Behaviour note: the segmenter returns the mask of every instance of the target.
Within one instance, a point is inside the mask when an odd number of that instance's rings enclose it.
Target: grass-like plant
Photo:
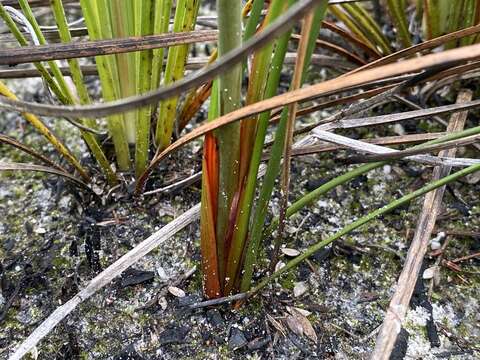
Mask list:
[[[202,1],[196,0],[79,0],[89,39],[103,50],[95,53],[95,71],[100,81],[103,104],[93,101],[84,80],[85,62],[79,61],[86,42],[75,43],[62,0],[49,1],[64,56],[58,56],[59,44],[50,44],[28,0],[18,0],[19,10],[0,4],[0,16],[20,46],[32,52],[30,60],[58,105],[29,103],[20,100],[4,83],[0,81],[0,107],[21,112],[26,121],[48,140],[65,162],[59,165],[36,150],[0,133],[0,142],[13,146],[42,162],[44,166],[0,162],[0,170],[42,171],[64,177],[87,190],[91,173],[46,125],[39,115],[63,118],[76,125],[109,187],[136,177],[136,195],[141,196],[149,177],[169,154],[196,138],[203,137],[201,206],[192,208],[185,214],[200,215],[200,245],[204,295],[210,299],[241,293],[235,299],[251,297],[319,250],[394,209],[429,192],[480,170],[480,161],[475,158],[459,159],[435,156],[438,151],[466,145],[479,147],[480,126],[467,126],[466,130],[442,133],[422,133],[357,140],[336,133],[336,129],[354,129],[371,126],[379,127],[397,121],[429,118],[444,126],[446,122],[439,115],[454,112],[465,112],[480,107],[480,100],[426,108],[438,87],[477,76],[480,54],[478,42],[480,14],[477,0],[421,0],[417,1],[391,0],[376,3],[376,15],[370,2],[335,1],[333,6],[326,0],[229,0],[217,0],[216,45],[202,69],[187,76],[190,44],[201,38],[202,30],[197,30]],[[278,266],[279,251],[286,241],[286,226],[290,218],[336,188],[385,165],[403,159],[429,165],[464,167],[443,178],[436,177],[429,183],[347,224],[336,233],[314,242],[282,267]],[[291,200],[291,163],[294,155],[335,150],[346,146],[361,155],[347,158],[351,163],[362,162],[297,199]],[[376,116],[368,113],[380,104],[396,101],[414,110]],[[300,127],[297,119],[324,109],[336,109],[310,126]],[[189,122],[202,107],[208,108],[208,119],[182,134]],[[100,280],[96,277],[81,299],[87,298],[114,276],[110,273]],[[115,150],[114,156],[108,158],[107,141],[99,135],[105,126]],[[376,145],[417,143],[401,152]],[[312,63],[325,69],[320,75],[308,76]],[[278,211],[273,211],[271,204],[275,189],[279,195]],[[128,254],[111,267],[124,271]],[[29,349],[25,346],[19,348],[12,358],[18,358]],[[66,72],[73,79],[73,86],[63,77]],[[337,172],[345,162],[333,162]],[[129,52],[117,45],[130,43]],[[282,74],[290,82],[285,89]],[[441,46],[445,53],[432,53]],[[147,240],[148,249],[155,247]],[[15,50],[25,58],[29,55]]]
[[[132,96],[143,94],[158,87],[162,81],[165,86],[183,77],[188,53],[188,45],[181,45],[167,50],[161,48],[134,53],[125,53],[96,57],[96,64],[101,84],[102,94],[105,101],[113,101]],[[172,8],[172,0],[103,0],[85,1],[80,1],[90,40],[96,40],[168,33]],[[145,107],[123,114],[113,115],[107,118],[108,130],[115,148],[117,168],[122,171],[130,170],[132,166],[132,156],[129,145],[135,146],[134,159],[136,175],[142,175],[148,163],[150,151],[151,118],[157,117],[157,142],[162,148],[168,145],[172,136],[178,98],[163,101],[159,106]],[[58,64],[53,61],[48,61],[48,69],[42,64],[35,64],[55,96],[65,105],[76,104],[90,104],[91,100],[84,83],[81,67],[76,59],[70,59],[68,63],[78,96],[78,100],[66,83]],[[196,0],[181,0],[176,5],[173,32],[193,31],[200,2]],[[83,132],[84,139],[112,185],[117,182],[116,176],[108,162],[95,136],[88,132]],[[67,43],[72,40],[62,2],[55,0],[50,3],[58,27],[61,41]],[[26,0],[20,2],[25,18],[33,28],[40,44],[45,45],[47,42],[29,4]],[[28,42],[4,6],[0,4],[0,14],[21,45],[26,46]],[[81,121],[89,128],[97,128],[96,120],[89,119]],[[165,70],[163,73],[164,56],[168,53]]]
[[[163,68],[165,52],[163,48],[143,51],[139,53],[119,54],[115,56],[97,57],[98,67],[105,99],[114,100],[136,95],[140,95],[159,87],[161,80],[166,85],[183,76],[188,53],[188,44],[169,49],[164,75]],[[165,33],[169,30],[170,15],[172,10],[172,0],[131,0],[113,1],[99,0],[97,1],[81,1],[82,9],[85,15],[89,34],[92,39],[122,38],[132,36],[146,36],[154,34]],[[117,154],[118,164],[121,170],[130,169],[130,159],[128,144],[135,144],[135,172],[138,177],[144,172],[149,161],[151,125],[152,118],[158,109],[157,132],[156,137],[158,146],[163,147],[168,145],[172,136],[178,98],[174,98],[161,103],[158,107],[143,107],[135,111],[116,116],[108,121]],[[173,31],[176,32],[193,30],[200,2],[196,0],[181,0],[176,3]]]
[[[137,103],[126,111],[105,111],[107,128],[115,149],[115,160],[108,159],[96,132],[101,126],[95,116],[78,116],[86,107],[63,108],[58,106],[21,108],[25,117],[58,151],[85,181],[89,181],[88,171],[38,117],[28,112],[67,113],[78,118],[82,136],[110,185],[118,184],[121,172],[134,172],[138,180],[137,191],[142,191],[144,181],[162,158],[172,149],[200,135],[205,135],[202,163],[201,248],[205,295],[210,298],[225,296],[238,292],[252,293],[322,247],[382,214],[424,193],[476,170],[475,165],[425,187],[356,221],[337,234],[315,245],[252,290],[253,273],[263,261],[265,239],[278,229],[270,255],[270,269],[274,271],[283,239],[285,224],[289,217],[328,191],[393,160],[379,161],[361,166],[334,179],[289,206],[290,169],[297,117],[332,105],[349,103],[375,92],[374,97],[344,110],[321,122],[332,122],[361,114],[385,99],[437,75],[434,71],[419,75],[415,72],[423,69],[414,64],[402,70],[383,69],[386,75],[374,79],[379,80],[395,75],[408,76],[406,80],[389,79],[394,85],[372,85],[374,77],[368,68],[385,64],[430,48],[430,44],[444,45],[446,49],[477,43],[477,1],[465,0],[452,7],[447,1],[419,1],[416,10],[418,25],[422,27],[424,43],[418,47],[412,46],[417,40],[410,33],[406,14],[407,1],[387,1],[385,7],[395,27],[396,41],[392,42],[370,10],[359,3],[351,2],[328,7],[327,0],[250,0],[244,6],[241,0],[217,0],[218,47],[209,60],[210,66],[200,72],[204,80],[184,89],[190,90],[182,104],[182,94],[171,89],[190,83],[185,77],[189,46],[186,42],[167,48],[151,48],[136,52],[115,52],[96,56],[95,62],[104,102],[124,106],[128,101]],[[152,35],[186,32],[194,34],[201,2],[195,0],[79,0],[90,40],[95,41],[123,38],[141,40]],[[34,63],[38,72],[59,103],[66,106],[89,105],[95,107],[84,81],[83,67],[74,55],[66,61],[75,87],[70,89],[57,60]],[[311,63],[319,58],[315,52],[320,45],[345,58],[349,64],[364,64],[363,68],[313,87],[310,94],[303,88]],[[0,3],[0,15],[21,46],[30,44],[18,23],[20,17],[40,46],[48,46],[47,40],[27,0],[19,0],[21,15]],[[61,42],[71,44],[73,35],[61,0],[51,0],[51,8]],[[175,123],[180,131],[204,103],[208,104],[208,121],[172,145]],[[427,152],[431,146],[479,135],[478,127],[444,136],[414,149]],[[299,108],[299,102],[345,91],[355,91],[363,87],[368,91],[329,100],[311,107]],[[287,95],[280,95],[280,79],[286,68],[289,52],[293,48],[295,58]],[[279,217],[264,229],[271,212],[269,205],[279,177],[281,190]],[[318,37],[323,24],[349,45],[348,49]],[[265,158],[266,138],[273,116],[276,120],[265,166],[262,170],[261,163]],[[0,94],[12,100],[18,98],[1,82]],[[272,35],[259,46],[254,42],[272,29]],[[301,20],[297,35],[289,15]],[[344,76],[356,74],[355,82],[343,83]],[[467,59],[468,55],[455,53],[460,59]],[[241,53],[245,48],[253,50],[248,55]],[[431,67],[443,65],[432,60]],[[171,91],[169,96],[161,96],[163,91]],[[343,22],[343,28],[331,22]]]

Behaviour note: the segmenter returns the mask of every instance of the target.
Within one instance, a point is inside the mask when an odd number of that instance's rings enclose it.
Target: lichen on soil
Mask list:
[[[144,278],[136,285],[122,282],[126,277],[119,277],[109,286],[84,303],[39,344],[35,352],[40,359],[286,359],[307,358],[366,359],[373,348],[376,335],[402,266],[422,203],[422,199],[372,222],[317,254],[239,309],[227,306],[191,311],[185,311],[185,305],[201,299],[201,274],[197,272],[177,286],[186,292],[186,298],[178,298],[163,290],[199,262],[199,224],[194,223],[132,266]],[[110,193],[99,178],[96,185],[102,192],[103,204],[94,204],[77,189],[55,177],[28,173],[0,173],[0,309],[13,299],[0,328],[0,357],[5,358],[57,307],[69,299],[99,272],[148,236],[199,201],[200,193],[198,183],[176,193],[149,197],[139,201],[133,200],[127,185]],[[459,272],[443,266],[438,284],[434,285],[431,300],[432,312],[412,305],[405,326],[408,332],[406,359],[474,359],[479,357],[480,331],[479,303],[480,293],[479,259],[472,259],[461,263]],[[431,171],[415,164],[402,162],[386,166],[335,189],[289,221],[286,246],[300,251],[340,229],[357,218],[428,182]],[[480,184],[462,180],[449,186],[437,227],[444,230],[477,232],[471,235],[450,235],[450,243],[444,256],[448,261],[477,251],[480,247],[479,193]],[[298,157],[293,163],[292,198],[296,198],[348,169],[334,161],[345,152],[331,154]],[[159,170],[151,188],[191,175],[200,165],[200,143],[198,142],[168,160]],[[55,158],[55,152],[17,115],[0,111],[0,132],[13,136]],[[318,337],[316,343],[291,331],[286,324],[287,306],[305,309]],[[85,151],[76,131],[47,118],[50,125],[67,140],[67,144],[77,155]],[[9,83],[27,99],[43,96],[39,81]],[[31,162],[27,157],[3,145],[0,149],[0,160]],[[439,345],[433,346],[426,328],[432,314]],[[305,291],[296,298],[293,293],[294,286],[301,283]],[[436,258],[426,257],[425,267],[433,266]],[[273,213],[278,212],[278,197],[272,203]],[[394,127],[387,127],[382,135],[392,134]],[[88,155],[82,161],[91,165]],[[168,167],[170,179],[163,176]],[[427,292],[431,281],[424,281]],[[256,280],[265,274],[258,272]]]

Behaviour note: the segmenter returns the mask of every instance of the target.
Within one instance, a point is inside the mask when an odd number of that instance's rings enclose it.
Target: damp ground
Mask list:
[[[33,355],[42,359],[367,359],[405,258],[422,203],[420,199],[369,224],[321,251],[238,309],[224,306],[188,311],[188,305],[202,299],[201,275],[198,270],[182,281],[177,281],[199,265],[199,225],[195,222],[138,262],[128,271],[80,306],[38,345]],[[137,201],[131,195],[132,175],[124,174],[124,185],[111,191],[93,169],[96,190],[102,199],[100,203],[63,180],[43,174],[0,172],[0,358],[6,358],[49,314],[88,284],[89,280],[144,239],[201,200],[198,182],[169,194],[153,195]],[[401,339],[395,350],[398,359],[478,359],[480,339],[480,260],[476,258],[454,263],[455,259],[478,252],[480,248],[480,188],[479,173],[449,186],[422,272],[432,267],[438,258],[431,253],[449,238],[439,276],[433,285],[430,279],[419,281]],[[369,212],[425,184],[431,176],[431,169],[411,163],[400,162],[383,167],[331,191],[288,221],[285,246],[300,252]],[[349,156],[345,151],[299,157],[294,160],[291,198],[295,199],[354,166],[339,161]],[[187,177],[200,170],[201,143],[197,142],[166,160],[148,186],[154,189]],[[17,115],[0,112],[0,130],[55,158],[54,151]],[[47,118],[50,125],[77,155],[86,151],[75,129]],[[42,84],[33,82],[12,82],[27,100],[36,100]],[[5,161],[32,162],[30,158],[0,144],[0,160]],[[399,129],[394,126],[347,135],[361,137],[394,135]],[[301,333],[305,328],[295,309],[299,309],[316,332],[314,337]],[[426,121],[419,124],[404,124],[406,133],[432,125]],[[176,296],[166,290],[173,283],[186,293],[184,297]],[[262,278],[266,263],[259,264],[255,280]],[[265,240],[266,258],[270,255],[272,238]],[[272,213],[278,213],[278,193],[271,205]],[[94,166],[86,155],[82,160],[88,166]],[[289,260],[284,254],[281,261]]]

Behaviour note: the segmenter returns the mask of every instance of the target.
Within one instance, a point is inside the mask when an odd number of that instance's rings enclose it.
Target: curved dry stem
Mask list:
[[[60,60],[127,53],[141,51],[170,47],[201,42],[209,42],[216,41],[218,32],[215,30],[200,30],[196,31],[143,36],[141,37],[131,37],[120,39],[113,39],[86,41],[71,43],[61,43],[39,46],[29,46],[13,49],[0,50],[0,65],[15,65],[19,64],[43,61]]]
[[[72,175],[67,172],[61,171],[54,168],[45,166],[30,164],[18,163],[0,162],[0,171],[30,171],[47,173],[51,174],[65,178],[70,181],[76,185],[89,191],[93,193],[93,191],[88,185]]]
[[[0,134],[0,142],[7,144],[16,148],[22,151],[43,162],[50,167],[54,168],[61,172],[68,173],[68,171],[63,168],[32,148],[8,136]]]
[[[59,307],[33,331],[30,335],[15,351],[9,360],[19,360],[24,356],[44,338],[57,325],[81,303],[89,298],[112,281],[116,277],[137,261],[194,221],[198,220],[199,215],[200,205],[198,204],[187,211],[155,233],[124,255],[94,278],[90,282],[85,288],[64,304]]]

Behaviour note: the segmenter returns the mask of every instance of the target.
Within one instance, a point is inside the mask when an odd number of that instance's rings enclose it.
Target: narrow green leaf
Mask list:
[[[154,34],[167,33],[169,28],[170,19],[170,15],[172,7],[172,0],[156,0],[155,13]],[[165,49],[163,48],[153,50],[152,80],[152,88],[158,88],[160,84],[160,81],[163,68]]]
[[[240,153],[240,125],[236,123],[217,130],[216,135],[218,141],[219,163],[219,182],[217,227],[216,232],[219,251],[223,251],[224,255],[223,259],[219,257],[221,276],[226,283],[235,279],[225,279],[225,262],[229,252],[230,240],[226,238],[230,227],[230,217],[232,209],[232,204],[234,195],[238,189],[238,184]],[[217,0],[217,5],[219,29],[218,52],[219,59],[225,54],[242,45],[242,1]],[[235,66],[219,77],[219,99],[220,115],[226,114],[241,107],[242,69],[242,64]]]
[[[394,201],[383,207],[372,212],[348,225],[338,232],[330,237],[311,246],[300,255],[290,261],[283,267],[270,276],[265,278],[249,292],[249,295],[253,295],[273,281],[281,276],[311,256],[316,252],[322,249],[331,243],[350,233],[355,230],[368,223],[374,219],[391,211],[429,192],[463,177],[475,172],[480,171],[480,165],[473,165],[441,179],[433,182]]]
[[[134,6],[142,5],[142,1],[130,0],[113,0],[109,2],[109,10],[111,15],[112,37],[117,38],[123,38],[137,35],[135,31],[135,13]],[[119,54],[115,55],[114,61],[116,66],[119,90],[119,96],[123,98],[133,96],[137,94],[137,81],[138,73],[137,62],[138,52],[131,52],[133,53]],[[131,111],[123,114],[124,126],[126,136],[129,143],[133,145],[136,141],[136,121],[137,111]]]
[[[372,17],[361,5],[354,3],[346,3],[341,5],[345,10],[351,17],[365,37],[369,39],[371,43],[375,45],[381,49],[383,54],[387,55],[391,53],[390,43],[383,33],[380,27]]]
[[[388,0],[387,2],[390,14],[394,23],[398,33],[399,41],[405,48],[412,46],[411,36],[408,29],[407,13],[406,4],[405,0]]]
[[[257,175],[269,120],[270,112],[259,115],[258,122],[251,119],[246,120],[252,128],[252,133],[244,135],[244,130],[241,135],[248,139],[242,139],[242,151],[241,166],[249,165],[246,169],[246,184],[240,196],[239,208],[235,222],[234,230],[227,268],[227,277],[234,279],[238,278],[238,273],[242,266],[241,261],[244,253],[251,212],[257,181]],[[277,93],[282,67],[291,33],[287,32],[276,45],[275,52],[273,43],[267,46],[255,54],[252,67],[251,80],[247,97],[247,103],[253,103],[263,99],[272,97]],[[264,26],[268,26],[274,20],[293,3],[285,4],[283,0],[274,0],[268,11]],[[226,290],[227,294],[232,290],[234,284],[238,281],[232,281]],[[249,137],[254,140],[253,144],[248,143]],[[266,68],[270,70],[267,74]]]
[[[364,34],[357,23],[351,18],[347,12],[343,11],[340,5],[333,5],[329,7],[329,11],[340,21],[360,40],[367,46],[373,50],[373,51],[379,55],[382,55],[377,47],[376,48],[375,42],[372,42],[369,37]]]
[[[94,157],[101,167],[110,185],[117,184],[118,180],[108,161],[101,147],[96,138],[92,133],[85,131],[81,131],[83,137]],[[79,63],[77,59],[69,59],[68,62],[72,77],[74,83],[80,99],[80,104],[88,104],[91,102]],[[54,15],[58,28],[60,36],[62,42],[67,43],[71,42],[72,40],[71,34],[68,25],[62,1],[60,0],[51,0],[52,7]],[[91,128],[96,128],[97,126],[95,119],[83,119],[82,123]]]
[[[149,157],[150,135],[151,112],[152,106],[146,106],[138,109],[137,114],[135,165],[135,171],[137,178],[145,171]],[[137,94],[143,94],[151,90],[153,51],[151,49],[140,53],[137,89]],[[153,34],[155,9],[154,8],[154,0],[143,0],[141,4],[142,5],[141,28],[141,36]]]
[[[99,14],[99,8],[102,14],[110,14],[105,0],[80,0],[80,3],[90,38],[93,40],[112,37],[112,32],[106,21],[100,21]],[[118,72],[112,56],[97,56],[96,62],[100,80],[102,85],[102,90],[103,98],[107,101],[112,101],[118,99],[120,95]],[[122,115],[112,115],[107,120],[108,130],[112,137],[117,157],[117,163],[121,171],[130,169],[130,158],[128,142],[124,125],[124,120]]]
[[[161,149],[166,148],[171,142],[174,126],[178,101],[178,96],[161,102],[159,109],[159,113],[156,131],[156,138],[157,146]],[[184,76],[185,66],[188,54],[188,44],[169,48],[163,84],[168,85],[180,79]],[[178,32],[190,31],[194,29],[200,3],[200,0],[179,0],[177,3],[174,20],[173,31]]]
[[[250,15],[247,21],[244,34],[244,40],[247,40],[251,38],[255,33],[261,18],[262,11],[264,7],[265,1],[266,0],[254,0],[252,8],[250,12]]]

